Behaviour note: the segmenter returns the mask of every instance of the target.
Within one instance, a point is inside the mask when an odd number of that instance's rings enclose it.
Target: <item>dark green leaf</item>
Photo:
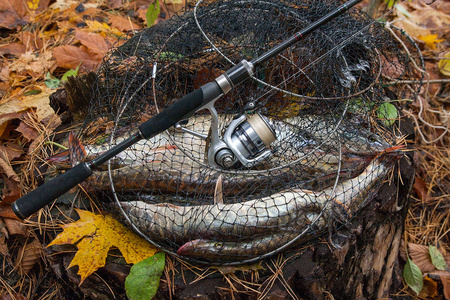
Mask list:
[[[125,283],[126,295],[131,300],[137,300],[152,299],[156,293],[159,286],[160,279],[165,265],[165,256],[164,252],[159,252],[154,255],[136,264],[131,268],[130,273],[127,277]]]
[[[446,263],[443,256],[439,250],[434,246],[430,245],[429,248],[429,252],[431,259],[433,265],[439,270],[446,270]]]
[[[160,12],[160,9],[159,0],[157,0],[151,4],[150,5],[147,10],[146,15],[147,27],[150,27],[154,24],[157,19]]]
[[[24,96],[36,95],[41,93],[42,91],[38,89],[33,89],[35,90],[31,90],[24,93]]]
[[[394,124],[395,120],[398,116],[398,113],[396,107],[392,104],[388,102],[386,102],[381,104],[378,108],[377,114],[378,118],[382,121],[385,126],[390,126]]]
[[[405,280],[405,281],[412,290],[418,294],[422,290],[423,286],[423,276],[418,266],[409,258],[408,259],[404,267],[403,276]]]

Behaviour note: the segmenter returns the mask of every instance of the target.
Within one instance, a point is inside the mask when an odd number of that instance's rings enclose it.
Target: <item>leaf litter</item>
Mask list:
[[[103,1],[62,1],[36,0],[31,1],[11,0],[0,2],[0,30],[6,30],[9,34],[0,41],[0,52],[2,59],[0,66],[0,155],[2,170],[2,204],[10,203],[21,194],[29,191],[37,185],[34,173],[39,172],[39,167],[56,149],[46,143],[52,141],[56,128],[61,122],[47,99],[55,90],[44,85],[48,73],[59,81],[68,70],[79,68],[79,75],[95,70],[108,49],[119,42],[120,37],[132,34],[134,30],[145,27],[150,1]],[[450,5],[444,1],[437,1],[429,6],[426,0],[402,2],[402,8],[396,10],[398,18],[393,24],[403,29],[418,42],[425,56],[428,77],[435,81],[422,94],[422,100],[407,107],[404,112],[414,118],[417,126],[416,182],[406,223],[405,243],[412,246],[408,253],[424,275],[434,267],[429,252],[430,245],[442,252],[447,262],[450,245],[449,237],[450,227],[450,169],[449,136],[445,128],[449,128],[448,115],[450,108],[448,80],[449,73],[448,44],[450,32]],[[20,252],[24,255],[28,244],[30,249],[39,249],[40,240],[29,234],[30,230],[46,233],[44,228],[54,228],[62,221],[53,219],[48,210],[44,210],[33,220],[26,223],[5,218],[0,220],[0,250],[12,263],[5,268],[12,272],[17,267],[10,258],[20,263]],[[36,283],[22,276],[14,282],[1,288],[0,292],[14,293],[17,298],[31,298],[24,286],[32,290]],[[173,0],[160,3],[160,14],[153,16],[156,22],[161,21],[161,11],[168,17],[187,2],[183,0]],[[449,278],[433,269],[442,278],[438,285],[444,294],[432,296],[450,298]],[[42,260],[43,251],[38,254],[33,250],[28,258],[30,262]],[[36,278],[40,274],[30,272],[29,264],[25,262],[30,278]],[[434,277],[426,280],[424,286],[433,286]],[[77,243],[81,247],[87,246],[88,237]],[[29,91],[38,91],[37,95],[25,96]],[[48,290],[55,291],[58,287],[49,285]],[[30,120],[29,114],[35,115]],[[428,296],[432,295],[431,287]],[[54,173],[53,169],[46,173]]]

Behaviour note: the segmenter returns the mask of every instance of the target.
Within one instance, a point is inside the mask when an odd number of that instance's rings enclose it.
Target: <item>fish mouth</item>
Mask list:
[[[193,254],[194,253],[195,245],[197,240],[192,240],[194,241],[190,241],[182,245],[177,251],[177,255],[184,256],[189,256]]]

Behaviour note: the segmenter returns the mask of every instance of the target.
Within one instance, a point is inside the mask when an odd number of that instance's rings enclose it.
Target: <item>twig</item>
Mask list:
[[[422,82],[418,80],[397,80],[399,81],[393,81],[386,84],[392,85],[397,84],[419,84]],[[450,79],[436,79],[434,80],[427,80],[426,82],[431,84],[436,83],[450,83]]]

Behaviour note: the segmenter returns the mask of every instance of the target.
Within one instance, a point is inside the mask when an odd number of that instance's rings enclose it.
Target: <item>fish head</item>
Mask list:
[[[216,253],[222,250],[224,244],[220,242],[202,239],[197,239],[188,242],[183,245],[177,250],[177,254],[181,256],[196,257],[201,257],[209,253]]]
[[[345,148],[346,152],[361,155],[375,155],[384,151],[392,146],[384,138],[379,135],[369,131],[365,129],[347,129],[342,132],[343,142],[343,147]]]

